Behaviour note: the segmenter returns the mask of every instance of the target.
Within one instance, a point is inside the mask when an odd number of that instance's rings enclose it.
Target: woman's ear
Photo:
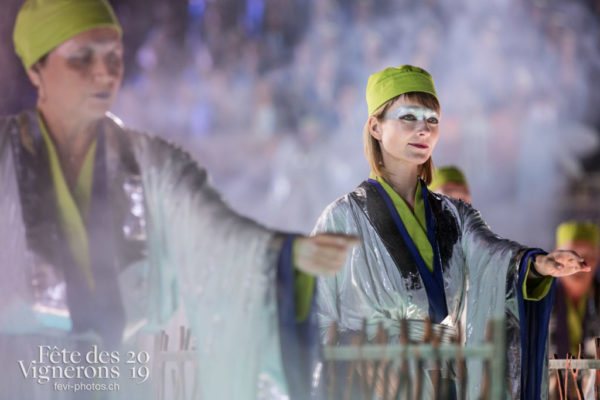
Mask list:
[[[37,89],[38,93],[38,98],[41,99],[45,98],[45,95],[43,85],[43,81],[40,73],[40,69],[38,63],[36,63],[31,67],[27,70],[27,74],[32,85]]]
[[[379,141],[382,137],[381,132],[381,123],[375,116],[371,115],[369,118],[367,124],[368,122],[369,131],[372,137]]]
[[[35,64],[27,70],[27,74],[31,83],[38,89],[41,85],[41,79],[38,66]]]

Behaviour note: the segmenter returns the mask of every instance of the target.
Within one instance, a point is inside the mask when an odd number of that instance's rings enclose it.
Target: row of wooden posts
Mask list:
[[[373,399],[395,400],[400,399],[417,400],[423,397],[424,363],[434,364],[429,378],[434,388],[433,399],[447,399],[452,384],[440,374],[441,366],[444,362],[453,362],[456,373],[454,381],[457,399],[467,399],[468,376],[465,361],[474,359],[483,361],[483,371],[479,399],[488,400],[504,399],[506,395],[505,370],[505,324],[503,320],[489,321],[485,343],[463,346],[463,334],[459,329],[449,342],[443,343],[430,321],[425,321],[424,333],[420,340],[409,337],[409,321],[401,320],[397,342],[389,343],[387,331],[380,325],[377,329],[374,340],[368,341],[366,325],[342,345],[338,344],[340,332],[335,324],[330,327],[327,343],[323,349],[326,378],[326,396],[328,400]],[[195,379],[198,360],[189,329],[182,326],[179,330],[178,341],[170,344],[170,337],[164,331],[155,336],[152,378],[156,388],[156,400],[196,400],[200,398],[200,383]],[[570,399],[575,391],[578,400],[583,399],[583,394],[576,384],[577,377],[581,370],[596,369],[594,400],[600,400],[600,338],[596,338],[596,358],[586,360],[569,356],[560,360],[555,355],[549,362],[549,368],[556,377],[559,400]]]
[[[331,326],[324,352],[328,370],[328,399],[354,399],[358,397],[351,391],[358,385],[362,399],[369,400],[377,398],[386,400],[407,399],[422,399],[425,378],[423,364],[427,362],[434,364],[430,378],[433,388],[433,399],[447,399],[453,386],[458,399],[466,399],[468,378],[466,364],[467,359],[478,359],[483,361],[483,372],[481,386],[481,399],[501,399],[504,393],[505,349],[504,345],[505,329],[504,321],[498,320],[488,324],[486,341],[478,346],[463,346],[463,335],[461,329],[451,338],[450,343],[441,343],[442,332],[436,333],[431,322],[426,320],[422,337],[414,339],[409,333],[410,320],[401,320],[397,343],[389,343],[385,329],[379,324],[373,343],[366,344],[366,324],[362,329],[351,341],[350,345],[344,346],[335,345],[338,341],[338,334],[336,325]],[[452,361],[456,367],[456,380],[443,379],[441,372],[442,363]],[[348,362],[347,375],[342,377],[345,382],[335,382],[339,375],[336,371],[336,364],[340,361]],[[346,388],[341,394],[338,387]],[[360,381],[356,385],[354,380]]]
[[[578,383],[578,377],[581,372],[587,370],[595,370],[594,391],[594,400],[600,400],[600,337],[594,338],[595,352],[595,359],[581,359],[581,344],[579,347],[579,352],[576,358],[568,353],[565,359],[559,359],[555,353],[549,361],[549,369],[554,371],[556,383],[556,389],[559,400],[575,398],[578,400],[584,400],[584,393]]]

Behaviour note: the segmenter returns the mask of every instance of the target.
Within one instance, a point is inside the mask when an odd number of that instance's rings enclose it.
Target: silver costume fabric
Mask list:
[[[422,336],[422,321],[428,317],[428,300],[424,286],[418,271],[410,276],[403,276],[371,222],[376,216],[368,215],[368,210],[360,204],[368,201],[367,192],[360,186],[354,192],[340,198],[328,206],[317,221],[313,233],[329,231],[358,236],[362,241],[354,249],[341,272],[334,277],[318,278],[317,305],[320,329],[324,340],[330,323],[336,322],[341,331],[358,331],[366,319],[368,341],[373,339],[379,322],[389,331],[389,342],[397,342],[401,319],[408,319],[412,329],[408,331],[416,339]],[[507,396],[519,399],[521,358],[517,290],[518,266],[524,247],[515,242],[500,238],[490,230],[478,212],[466,203],[430,192],[430,198],[441,204],[441,211],[451,223],[457,227],[457,236],[445,245],[451,248],[451,256],[442,259],[443,279],[449,315],[440,323],[451,329],[456,329],[466,309],[466,344],[484,341],[487,320],[496,317],[505,317],[507,322],[508,368]],[[468,364],[470,398],[479,398],[482,364],[473,361]],[[423,392],[431,398],[433,387],[430,380]],[[437,236],[441,248],[444,238]],[[403,240],[398,233],[393,240]]]
[[[227,399],[286,398],[286,387],[281,365],[274,282],[278,257],[282,242],[281,235],[235,213],[212,187],[206,173],[187,153],[160,139],[124,128],[116,117],[108,115],[105,120],[107,172],[113,197],[125,211],[120,228],[128,244],[144,243],[143,257],[122,267],[118,278],[126,319],[122,349],[134,350],[138,342],[163,327],[179,306],[178,299],[183,298],[197,351],[200,399]],[[28,247],[10,138],[15,132],[25,137],[38,127],[35,111],[28,111],[16,116],[0,119],[0,213],[2,220],[0,227],[0,374],[1,399],[6,395],[13,399],[60,399],[81,398],[82,394],[54,391],[51,387],[23,377],[16,360],[36,360],[39,345],[47,343],[72,350],[80,343],[93,343],[95,339],[70,333],[69,309],[65,305],[65,282],[59,268],[53,268]],[[115,393],[106,393],[114,398],[145,399],[156,394],[150,382]],[[123,170],[117,160],[124,146],[132,153],[140,168],[138,173]]]

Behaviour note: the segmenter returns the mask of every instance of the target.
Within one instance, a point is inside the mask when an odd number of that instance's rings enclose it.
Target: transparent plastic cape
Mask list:
[[[422,335],[422,320],[428,317],[428,301],[425,289],[417,270],[396,265],[390,254],[390,243],[401,239],[397,232],[387,247],[372,222],[386,215],[376,215],[379,211],[369,206],[369,193],[359,186],[354,192],[342,197],[327,207],[318,220],[313,233],[328,231],[356,235],[361,238],[361,243],[355,247],[341,272],[331,278],[318,278],[317,304],[319,323],[323,340],[329,325],[335,321],[341,330],[352,331],[360,330],[363,319],[367,321],[367,339],[374,339],[377,324],[381,322],[390,332],[389,342],[397,341],[400,318],[411,320],[409,333],[416,338]],[[441,249],[445,292],[449,314],[440,324],[455,329],[466,309],[466,344],[483,342],[485,335],[486,322],[492,317],[505,317],[507,321],[508,386],[507,396],[519,399],[520,388],[521,354],[517,292],[518,265],[525,248],[515,242],[500,238],[489,229],[479,212],[464,202],[430,193],[430,202],[438,208],[435,212],[437,239]],[[481,363],[471,362],[469,366],[469,392],[472,398],[477,398],[480,391]],[[423,390],[431,396],[433,388],[430,381]],[[412,259],[406,258],[406,265],[413,263]]]
[[[198,378],[203,399],[225,399],[286,398],[286,387],[281,366],[274,281],[282,240],[281,235],[233,212],[209,183],[206,172],[185,152],[160,139],[125,129],[115,117],[109,116],[105,121],[107,169],[117,207],[123,213],[120,219],[125,247],[131,249],[137,242],[139,253],[130,264],[122,265],[118,278],[126,316],[126,326],[123,333],[123,349],[132,350],[167,322],[178,307],[178,298],[184,299],[198,355]],[[93,343],[96,338],[79,337],[71,332],[71,323],[65,297],[65,283],[61,268],[56,268],[29,248],[14,159],[14,150],[10,135],[20,135],[22,148],[17,151],[36,153],[36,117],[33,111],[0,120],[0,178],[3,186],[0,198],[0,271],[0,359],[3,372],[0,376],[0,387],[11,388],[11,398],[59,399],[76,398],[78,394],[57,391],[23,377],[16,360],[35,360],[38,345],[49,343],[60,348],[72,348],[78,343]],[[123,389],[116,393],[104,393],[115,398],[142,399],[154,392],[151,384]],[[126,168],[132,154],[138,167]],[[35,200],[36,192],[28,194]]]

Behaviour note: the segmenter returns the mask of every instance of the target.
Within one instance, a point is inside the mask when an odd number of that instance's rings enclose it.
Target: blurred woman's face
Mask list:
[[[118,33],[114,28],[103,27],[89,30],[81,33],[65,41],[50,52],[43,63],[39,63],[30,72],[30,76],[37,75],[38,81],[33,77],[34,84],[38,87],[38,106],[46,112],[54,112],[86,119],[96,119],[102,117],[112,106],[123,77],[123,45]]]
[[[422,165],[429,159],[437,142],[439,134],[438,130],[439,116],[437,112],[406,98],[401,97],[389,108],[377,124],[378,128],[372,129],[371,134],[379,140],[384,158],[384,162],[389,161],[405,163],[415,165]]]

